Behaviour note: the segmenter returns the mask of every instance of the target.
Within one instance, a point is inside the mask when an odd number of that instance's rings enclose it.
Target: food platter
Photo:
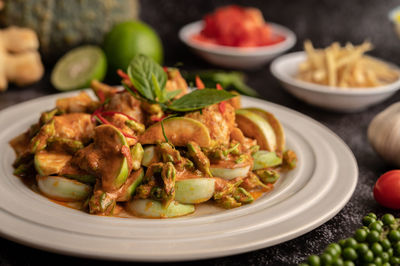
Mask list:
[[[71,95],[77,92],[47,96],[16,105],[0,112],[0,119],[6,127],[0,128],[0,148],[2,152],[0,159],[0,235],[11,240],[33,247],[64,254],[93,258],[132,261],[178,261],[210,258],[236,254],[267,247],[292,239],[312,230],[327,221],[340,211],[350,198],[356,186],[358,175],[358,167],[353,154],[343,141],[328,129],[317,122],[299,113],[284,107],[258,99],[243,97],[243,107],[258,107],[274,113],[283,124],[287,137],[287,146],[296,152],[299,159],[298,167],[280,179],[273,190],[252,204],[235,209],[216,212],[203,210],[193,216],[171,219],[128,219],[109,217],[94,216],[56,204],[30,189],[19,179],[12,175],[12,162],[16,156],[7,142],[37,120],[40,112],[51,108],[57,98]]]

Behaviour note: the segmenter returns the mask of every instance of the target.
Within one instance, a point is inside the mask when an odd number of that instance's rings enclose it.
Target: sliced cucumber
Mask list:
[[[34,157],[34,162],[35,168],[39,175],[44,176],[56,174],[59,174],[62,168],[71,160],[72,156],[67,154],[60,153],[54,152],[41,151],[37,153],[36,153]]]
[[[140,199],[138,200],[134,200],[128,203],[127,207],[130,212],[137,216],[147,218],[169,218],[183,216],[194,212],[195,210],[194,205],[188,204],[183,204],[173,201],[167,207],[163,207],[161,203],[157,201],[146,199]]]
[[[101,81],[105,77],[107,67],[106,58],[104,53],[100,47],[87,45],[72,50],[63,56],[56,64],[51,75],[51,83],[57,90],[66,91],[89,87],[91,81],[94,79]]]
[[[158,156],[156,151],[156,147],[152,145],[150,146],[146,146],[144,149],[144,153],[142,161],[142,165],[148,167],[153,163],[158,161]]]
[[[204,202],[209,200],[213,196],[215,189],[215,179],[211,178],[195,178],[191,179],[187,179],[178,181],[175,184],[175,200],[181,203],[189,203],[194,204]]]
[[[136,189],[139,184],[141,184],[142,180],[143,180],[144,174],[143,168],[140,168],[139,170],[132,172],[125,183],[122,188],[122,192],[117,199],[118,202],[130,200]]]
[[[78,181],[62,177],[56,176],[38,176],[37,179],[39,189],[43,194],[52,199],[63,201],[81,201],[86,199],[90,194],[92,190],[92,187]]]
[[[282,162],[282,158],[278,156],[275,152],[270,152],[265,150],[261,150],[256,152],[253,156],[254,160],[253,170],[263,169],[276,166],[281,164]]]
[[[127,143],[126,139],[122,133],[115,127],[111,125],[100,125],[95,130],[95,142],[94,142],[96,149],[98,149],[105,163],[104,166],[101,167],[100,174],[102,178],[102,182],[103,188],[107,191],[112,191],[120,188],[125,182],[129,174],[129,168],[127,158],[121,153],[116,153],[113,151],[114,147],[125,146],[129,152],[129,147]]]
[[[247,176],[250,169],[250,165],[242,166],[243,167],[229,168],[225,168],[211,165],[210,170],[213,176],[215,177],[219,177],[227,180],[231,180],[239,177],[243,177]]]
[[[198,121],[194,119],[183,117],[174,117],[164,121],[163,124],[165,134],[171,143],[176,146],[185,146],[191,141],[195,142],[201,147],[208,147],[211,145],[211,141],[210,134],[208,129],[205,125]],[[158,142],[164,142],[165,138],[163,132],[160,121],[159,122],[146,129],[146,130],[140,137],[140,143],[145,144],[154,144]]]

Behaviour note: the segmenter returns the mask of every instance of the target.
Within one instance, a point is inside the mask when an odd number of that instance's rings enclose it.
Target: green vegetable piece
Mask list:
[[[160,202],[154,200],[144,199],[139,199],[137,200],[133,200],[127,204],[127,209],[136,216],[147,218],[169,218],[182,216],[187,215],[195,211],[194,205],[188,204],[183,204],[173,201],[167,206],[163,206]]]
[[[198,110],[211,105],[236,97],[237,96],[224,90],[208,89],[203,89],[201,90],[196,90],[190,93],[185,95],[178,99],[172,102],[172,104],[168,105],[167,108],[174,111],[181,112],[186,112],[191,111]]]
[[[141,123],[131,120],[126,120],[125,123],[127,126],[136,132],[140,134],[144,132],[145,130],[145,126]]]
[[[240,202],[236,201],[236,199],[232,196],[228,195],[216,200],[216,203],[221,207],[226,209],[230,209],[234,208],[239,207],[242,205]]]
[[[174,166],[171,162],[166,162],[163,166],[161,173],[161,177],[163,181],[164,185],[163,190],[164,188],[165,196],[162,200],[163,200],[163,204],[166,206],[174,199],[175,195],[175,188],[176,170]]]
[[[190,157],[192,159],[198,169],[207,175],[207,176],[212,177],[212,173],[210,171],[210,162],[208,158],[202,151],[200,147],[196,142],[190,141],[187,145],[189,158]]]
[[[295,168],[297,164],[298,158],[297,160],[297,156],[294,151],[290,150],[288,150],[284,152],[283,157],[283,161],[282,166],[284,169],[291,170]]]
[[[135,170],[135,171],[140,169],[144,154],[144,151],[142,146],[139,142],[132,146],[131,149],[132,165],[132,169]]]
[[[30,143],[28,149],[31,153],[35,153],[40,151],[46,148],[47,146],[47,141],[50,137],[54,136],[55,132],[54,124],[54,120],[50,120],[48,123],[42,126],[37,134],[32,138]]]
[[[155,163],[159,161],[159,158],[158,153],[155,146],[151,145],[152,146],[147,146],[144,148],[144,152],[142,161],[142,165],[148,167],[153,163]]]
[[[62,176],[72,179],[74,179],[81,182],[85,183],[94,184],[96,181],[96,177],[94,175],[86,174],[62,174]]]
[[[35,168],[39,175],[44,176],[58,174],[60,173],[62,168],[70,161],[72,157],[71,155],[55,152],[42,151],[37,153],[36,153],[34,157],[34,162]]]
[[[251,194],[244,189],[245,188],[239,187],[234,191],[233,196],[233,198],[238,202],[246,204],[250,203],[254,201],[254,199]]]
[[[128,201],[131,199],[134,194],[137,187],[142,183],[144,176],[144,172],[143,168],[138,169],[140,170],[134,171],[132,172],[123,186],[120,190],[122,190],[122,191],[121,195],[117,198],[117,202]]]
[[[215,189],[215,179],[211,178],[194,178],[192,179],[188,179],[177,181],[175,185],[175,200],[181,203],[186,203],[195,204],[207,201],[213,196]]]
[[[47,140],[48,146],[52,147],[50,148],[56,150],[58,149],[56,147],[60,148],[58,150],[64,150],[72,154],[81,149],[85,147],[84,146],[82,142],[77,140],[70,139],[64,138],[55,137],[51,137]]]
[[[280,176],[278,172],[273,170],[263,169],[259,170],[256,170],[255,172],[256,174],[264,184],[272,184],[276,182],[279,178]]]
[[[90,194],[92,190],[91,186],[88,185],[75,180],[69,179],[64,177],[56,176],[38,176],[37,179],[39,189],[43,194],[52,199],[63,201],[81,201],[86,199]]]
[[[183,159],[180,154],[178,150],[177,150],[168,143],[166,142],[162,142],[164,143],[159,143],[157,146],[161,155],[163,162],[171,162],[175,165],[181,163],[183,163]]]
[[[96,190],[93,194],[89,201],[89,209],[91,214],[106,215],[111,215],[116,205],[116,200],[114,195],[110,193],[105,192],[101,190]]]
[[[254,161],[253,170],[256,170],[268,168],[280,165],[282,162],[282,158],[279,157],[275,152],[271,152],[263,150],[260,150],[253,155]]]
[[[42,113],[39,120],[40,125],[43,125],[47,123],[56,115],[62,113],[56,108],[49,111],[45,112]]]

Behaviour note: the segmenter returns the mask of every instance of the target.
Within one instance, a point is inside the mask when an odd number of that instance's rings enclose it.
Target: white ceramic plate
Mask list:
[[[12,162],[16,156],[7,142],[37,120],[40,112],[53,107],[56,98],[74,94],[66,93],[43,97],[13,106],[0,112],[0,121],[7,126],[0,129],[0,224],[0,235],[26,245],[54,252],[92,258],[134,261],[173,261],[209,258],[235,254],[267,247],[292,239],[310,231],[333,217],[349,200],[356,186],[358,174],[357,164],[352,153],[339,137],[317,122],[301,114],[281,106],[258,99],[243,97],[243,105],[262,108],[274,113],[283,124],[287,137],[288,148],[295,150],[299,159],[297,168],[280,179],[273,191],[249,205],[234,209],[208,213],[202,208],[197,215],[171,219],[151,219],[104,217],[91,215],[53,203],[46,198],[34,192],[23,184],[20,179],[12,175]]]
[[[276,44],[267,46],[246,48],[240,48],[211,44],[209,45],[200,43],[192,40],[191,38],[194,34],[198,34],[203,27],[203,21],[197,21],[184,26],[179,32],[179,39],[194,50],[198,54],[206,60],[213,64],[229,68],[248,69],[259,67],[277,56],[293,47],[296,41],[296,37],[294,33],[287,28],[277,24],[272,23],[268,23],[271,27],[272,31],[285,37],[285,40]]]
[[[372,88],[361,88],[347,89],[325,86],[299,80],[295,78],[300,63],[306,60],[306,52],[295,52],[281,56],[273,61],[270,68],[272,73],[282,84],[286,90],[298,98],[308,103],[325,109],[342,112],[355,112],[360,111],[374,104],[376,104],[386,99],[398,91],[400,87],[400,78],[393,83],[383,86]],[[395,69],[400,70],[396,65],[385,62]]]

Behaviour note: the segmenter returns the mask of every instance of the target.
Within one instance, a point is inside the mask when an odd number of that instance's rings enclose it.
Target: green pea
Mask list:
[[[370,226],[368,225],[371,224],[371,223],[376,221],[377,220],[369,216],[365,216],[362,220],[362,224],[366,226]]]
[[[365,254],[369,249],[368,245],[365,243],[360,243],[359,245],[358,243],[357,249],[357,253],[361,255]]]
[[[383,263],[388,262],[390,257],[388,253],[386,252],[382,252],[381,256],[380,256],[382,259]]]
[[[378,257],[376,257],[373,262],[374,264],[378,266],[381,265],[382,265],[383,261],[382,262],[382,258]]]
[[[321,255],[320,258],[322,265],[330,265],[332,263],[333,259],[333,258],[330,254],[326,253],[325,253]]]
[[[371,212],[372,213],[368,213],[367,216],[369,217],[373,217],[371,218],[377,219],[377,218],[376,214]]]
[[[388,250],[391,246],[391,244],[389,240],[390,239],[385,238],[381,240],[380,243],[382,246],[384,250]]]
[[[380,237],[380,236],[379,232],[378,232],[374,230],[374,231],[369,232],[367,236],[367,241],[370,243],[378,242]]]
[[[374,258],[374,255],[372,251],[370,250],[368,250],[364,255],[363,253],[362,260],[365,262],[372,262]]]
[[[346,260],[353,260],[357,259],[358,256],[354,248],[350,247],[346,247],[343,251],[342,253],[342,257]]]
[[[367,230],[363,229],[364,228],[360,228],[355,231],[354,237],[358,242],[362,242],[366,240],[368,234]]]
[[[383,266],[391,266],[389,262],[386,262],[381,265]]]
[[[385,225],[389,225],[394,224],[396,220],[394,216],[393,215],[388,213],[388,214],[383,215],[381,219]]]
[[[344,261],[343,265],[346,266],[355,266],[354,262],[350,261],[346,260],[348,261]]]
[[[397,242],[394,246],[393,248],[394,252],[395,255],[398,256],[400,255],[400,242]]]
[[[320,264],[320,257],[316,255],[311,255],[309,256],[307,261],[310,266],[319,266]]]
[[[338,244],[342,247],[344,247],[346,243],[346,239],[342,239],[338,241]]]
[[[333,249],[337,250],[337,251],[340,255],[341,251],[341,246],[339,244],[335,243],[332,243],[328,245],[327,249]]]
[[[383,248],[379,243],[375,242],[376,243],[373,243],[371,247],[371,251],[377,256],[378,256],[383,252]]]
[[[392,242],[396,242],[400,240],[400,232],[396,230],[391,230],[388,235],[388,237]]]
[[[400,257],[396,257],[394,256],[390,258],[390,263],[393,264],[400,264]]]
[[[389,248],[387,251],[387,252],[391,258],[392,255],[393,257],[393,248]]]
[[[332,263],[332,266],[342,266],[344,263],[343,259],[340,257],[336,258],[335,257]]]
[[[299,266],[310,266],[310,265],[306,263],[303,263],[299,264]]]
[[[351,238],[347,238],[345,243],[345,247],[347,247],[356,248],[358,243],[357,242],[355,239],[350,237]]]
[[[382,232],[383,229],[381,224],[377,221],[370,223],[368,227],[370,230],[374,230],[380,232]]]
[[[324,253],[328,254],[332,256],[332,258],[338,257],[340,255],[341,251],[341,249],[338,250],[337,248],[330,246],[329,246],[325,249]],[[339,247],[340,249],[340,246]]]

